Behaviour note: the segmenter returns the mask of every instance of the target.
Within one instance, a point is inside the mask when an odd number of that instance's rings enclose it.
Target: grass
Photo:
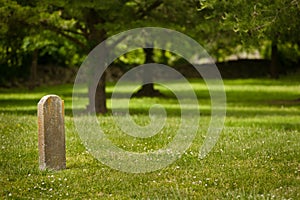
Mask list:
[[[198,152],[203,140],[210,117],[209,96],[205,86],[201,80],[191,80],[199,100],[201,111],[200,129],[192,145],[177,161],[165,168],[154,172],[137,174],[126,173],[111,169],[94,158],[85,149],[74,127],[71,111],[72,85],[67,85],[38,88],[32,92],[25,89],[0,89],[0,126],[1,138],[0,170],[1,178],[0,197],[6,199],[46,199],[50,198],[59,199],[175,199],[300,199],[300,103],[294,100],[300,97],[300,88],[299,77],[288,77],[277,80],[261,79],[231,80],[225,80],[225,85],[227,97],[227,115],[224,129],[216,145],[206,158],[198,160]],[[66,114],[65,120],[66,132],[67,169],[60,171],[39,171],[38,166],[36,105],[42,95],[56,93],[65,100]],[[161,148],[171,140],[178,127],[179,113],[176,98],[145,98],[131,100],[131,113],[136,122],[143,125],[149,122],[147,105],[160,102],[168,109],[168,117],[166,126],[161,133],[152,138],[138,139],[127,136],[120,131],[114,122],[111,114],[98,117],[104,131],[115,144],[124,149],[130,151],[145,152]],[[113,89],[113,84],[108,84],[107,92],[111,93]],[[163,88],[159,89],[164,92],[169,93]]]

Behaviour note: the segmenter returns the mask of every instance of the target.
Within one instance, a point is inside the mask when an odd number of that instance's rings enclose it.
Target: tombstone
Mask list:
[[[55,95],[47,95],[40,100],[38,104],[38,139],[39,161],[39,168],[42,170],[49,169],[58,170],[66,168],[65,138],[64,115],[64,103],[59,96]]]

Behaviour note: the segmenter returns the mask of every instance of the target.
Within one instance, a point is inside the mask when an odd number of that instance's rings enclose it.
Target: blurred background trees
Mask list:
[[[34,88],[40,84],[38,72],[43,67],[47,66],[52,69],[57,70],[61,68],[76,70],[90,51],[97,45],[110,36],[122,31],[134,28],[148,26],[155,26],[173,29],[184,33],[196,40],[207,49],[217,62],[224,62],[234,57],[238,58],[251,57],[269,60],[268,73],[271,78],[278,78],[280,74],[299,67],[300,49],[300,2],[296,0],[262,0],[258,1],[234,0],[230,1],[222,0],[189,0],[185,1],[173,0],[151,0],[147,1],[137,0],[90,1],[34,0],[30,1],[16,0],[0,0],[0,85],[8,87],[26,84],[29,88]],[[122,56],[114,63],[124,71],[150,60],[175,66],[182,62],[180,57],[169,52],[165,52],[157,49],[147,50],[140,49]],[[96,108],[88,108],[99,113],[106,113],[105,74],[100,79],[96,92]],[[149,88],[154,91],[153,85]]]
[[[271,60],[270,69],[270,76],[273,78],[278,78],[280,71],[284,71],[283,67],[290,67],[298,62],[300,57],[299,50],[300,38],[298,37],[300,33],[300,2],[297,0],[253,0],[255,1],[237,0],[229,1],[223,0],[219,1],[215,0],[213,1],[203,1],[202,5],[202,9],[207,9],[211,10],[210,18],[219,19],[221,28],[232,32],[231,37],[238,37],[238,39],[230,42],[233,42],[233,48],[241,45],[242,48],[251,50],[258,50],[263,58],[269,59]]]

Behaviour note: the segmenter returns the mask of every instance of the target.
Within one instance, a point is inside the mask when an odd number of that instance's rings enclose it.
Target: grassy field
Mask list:
[[[72,118],[72,85],[41,87],[33,91],[28,91],[24,89],[0,89],[0,130],[1,134],[0,175],[0,198],[17,199],[101,199],[250,199],[300,199],[300,102],[295,100],[300,98],[300,77],[286,77],[278,80],[260,79],[232,80],[224,80],[227,97],[227,115],[224,129],[216,145],[206,158],[199,160],[198,155],[210,117],[209,106],[210,102],[208,93],[204,84],[198,80],[190,80],[198,96],[201,110],[201,119],[200,128],[194,142],[181,158],[166,168],[151,173],[135,174],[121,172],[110,168],[95,159],[87,152],[75,130]],[[39,171],[38,164],[36,104],[43,95],[55,93],[65,100],[66,115],[65,119],[66,131],[67,169],[62,171]],[[131,151],[147,151],[160,148],[165,145],[177,129],[179,119],[177,101],[173,97],[168,98],[154,98],[132,99],[131,104],[131,112],[136,122],[140,124],[145,124],[149,121],[147,105],[160,102],[169,111],[167,127],[164,134],[148,139],[133,140],[122,134],[114,124],[111,114],[99,116],[99,120],[106,133],[118,146]],[[111,93],[114,84],[108,84],[107,92]],[[168,93],[161,87],[162,92]]]

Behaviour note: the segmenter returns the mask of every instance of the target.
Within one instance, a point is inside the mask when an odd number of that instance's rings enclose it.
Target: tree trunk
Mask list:
[[[106,99],[105,84],[106,75],[105,71],[104,71],[98,83],[97,84],[93,83],[89,83],[89,104],[86,109],[90,112],[95,112],[100,114],[104,114],[107,113]],[[90,32],[87,38],[89,42],[88,49],[88,53],[96,46],[106,39],[106,34],[105,30],[98,27],[97,26],[106,22],[100,17],[98,12],[91,8],[86,14],[86,19],[87,19],[86,23],[90,31]],[[99,60],[101,56],[106,56],[104,55],[99,55]],[[91,94],[92,91],[96,92],[94,93],[96,94]],[[94,77],[95,80],[98,77]],[[98,67],[102,67],[104,66],[100,66]],[[91,106],[94,105],[94,107]],[[97,87],[96,89],[94,88]]]
[[[143,89],[145,94],[150,94],[154,91],[153,76],[152,70],[148,68],[144,68],[143,81],[143,85],[141,89],[142,91]],[[144,50],[146,56],[145,63],[153,63],[153,56],[154,54],[153,49],[148,48]]]
[[[276,79],[280,78],[279,77],[279,68],[278,49],[277,44],[276,42],[272,42],[271,60],[270,69],[271,78]]]
[[[133,96],[141,97],[142,96],[152,97],[157,96],[163,96],[159,91],[154,89],[153,76],[153,72],[151,68],[145,67],[143,73],[143,84],[141,89],[136,92]],[[146,56],[145,63],[154,63],[153,56],[154,54],[153,49],[149,48],[143,49]]]
[[[105,89],[106,85],[105,86],[106,78],[106,73],[105,71],[101,77],[96,90],[95,101],[95,109],[96,113],[100,113],[103,114],[107,113],[106,98],[106,93]]]
[[[89,104],[87,107],[88,112],[94,113],[103,114],[107,113],[106,99],[106,95],[105,88],[106,87],[105,83],[106,79],[105,80],[106,74],[106,72],[104,72],[100,79],[98,83],[95,84],[91,83],[89,85],[88,92],[89,100]],[[95,106],[92,106],[93,105]]]
[[[37,73],[38,57],[38,49],[33,50],[32,61],[30,69],[30,73],[29,88],[30,90],[34,89],[37,85]]]

